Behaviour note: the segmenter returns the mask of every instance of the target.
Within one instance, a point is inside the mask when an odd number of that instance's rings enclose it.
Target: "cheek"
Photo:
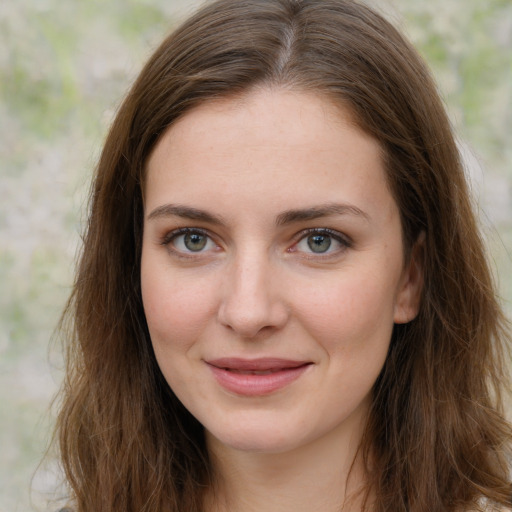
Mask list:
[[[185,350],[195,340],[204,327],[212,318],[216,303],[215,284],[203,279],[181,279],[177,276],[156,272],[143,267],[141,273],[141,281],[143,304],[150,335],[156,352],[159,348]]]
[[[394,286],[386,280],[376,279],[368,274],[353,272],[338,279],[334,277],[320,287],[316,286],[308,290],[296,291],[296,311],[302,323],[310,333],[329,353],[342,351],[348,354],[382,347],[386,348],[390,340],[393,326]]]
[[[141,283],[143,304],[154,353],[158,364],[167,382],[180,399],[189,404],[202,399],[202,389],[199,383],[199,372],[191,372],[189,364],[190,355],[197,349],[197,342],[211,320],[215,301],[213,285],[209,286],[207,280],[183,279],[171,272],[158,272],[143,266],[141,270]],[[197,396],[189,395],[193,388]]]

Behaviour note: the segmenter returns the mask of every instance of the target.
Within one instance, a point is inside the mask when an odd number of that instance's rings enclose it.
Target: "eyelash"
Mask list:
[[[352,240],[345,235],[337,231],[327,228],[310,228],[302,231],[296,235],[296,242],[288,250],[288,252],[296,252],[298,244],[307,240],[307,238],[313,235],[323,236],[327,236],[332,240],[336,241],[341,247],[336,250],[323,253],[316,253],[313,251],[304,252],[304,257],[310,259],[326,259],[332,257],[338,256],[346,250],[351,248],[353,244]],[[328,248],[330,250],[330,243]]]
[[[286,251],[290,253],[299,252],[297,249],[298,244],[304,241],[310,236],[315,235],[322,236],[326,236],[340,244],[341,247],[336,250],[324,253],[320,252],[316,253],[312,250],[308,252],[304,251],[304,257],[310,259],[326,259],[338,255],[353,246],[353,244],[349,237],[337,231],[327,228],[310,228],[300,232],[293,238],[297,241]],[[193,250],[187,252],[171,247],[176,239],[180,236],[190,234],[198,234],[207,238],[207,245],[209,241],[214,243],[216,247],[219,247],[212,236],[208,231],[201,228],[187,228],[178,229],[170,232],[162,238],[161,245],[168,247],[171,251],[179,257],[186,258],[193,258],[199,256],[203,250],[198,250],[196,255]],[[328,248],[330,250],[330,243]]]
[[[210,233],[206,230],[199,228],[179,228],[181,229],[174,230],[165,235],[162,240],[161,245],[168,247],[171,251],[180,257],[187,258],[191,258],[195,257],[194,251],[185,252],[172,247],[174,241],[180,236],[190,234],[196,234],[201,235],[207,238],[207,244],[210,240],[218,247]],[[197,251],[198,256],[202,251]]]

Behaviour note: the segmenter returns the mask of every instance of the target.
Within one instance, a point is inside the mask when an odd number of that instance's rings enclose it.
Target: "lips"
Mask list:
[[[272,358],[249,359],[231,358],[222,358],[206,361],[218,383],[226,390],[239,395],[248,396],[258,396],[273,393],[287,386],[297,379],[313,364],[308,361],[301,361]]]

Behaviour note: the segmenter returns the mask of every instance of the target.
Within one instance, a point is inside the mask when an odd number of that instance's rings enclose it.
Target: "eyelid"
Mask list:
[[[205,236],[215,244],[216,248],[220,247],[214,236],[206,229],[197,227],[181,227],[168,232],[161,238],[160,244],[166,247],[171,252],[179,257],[188,259],[202,257],[210,251],[199,251],[195,253],[193,251],[187,252],[182,251],[173,246],[172,242],[179,236],[193,233],[197,233]]]
[[[343,247],[337,250],[325,253],[314,253],[313,251],[305,253],[305,257],[319,259],[332,257],[338,255],[353,246],[353,242],[350,237],[339,231],[328,228],[308,228],[301,231],[295,236],[295,240],[292,246],[288,251],[291,252],[299,252],[296,248],[298,244],[308,236],[316,234],[329,236],[342,245]]]
[[[345,234],[336,230],[329,228],[314,227],[303,229],[294,236],[294,240],[292,246],[288,248],[287,252],[292,253],[302,253],[303,258],[326,259],[338,256],[346,250],[353,246],[353,242],[351,238]],[[182,227],[170,231],[165,234],[160,241],[160,244],[167,247],[167,249],[178,257],[189,259],[203,257],[212,250],[200,251],[196,253],[192,251],[188,252],[182,251],[173,246],[173,240],[182,235],[193,233],[198,233],[205,236],[214,243],[217,249],[221,247],[216,238],[209,230],[198,227]],[[323,253],[317,253],[297,250],[297,245],[307,237],[315,234],[324,235],[329,236],[341,245],[339,249]]]

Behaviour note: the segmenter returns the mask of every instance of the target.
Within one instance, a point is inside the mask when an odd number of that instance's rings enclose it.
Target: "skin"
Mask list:
[[[358,488],[364,480],[357,462],[347,488],[346,479],[360,442],[374,382],[384,364],[394,323],[408,322],[417,314],[422,272],[416,257],[405,263],[399,211],[387,185],[379,143],[356,127],[347,111],[312,93],[262,88],[237,97],[203,103],[175,123],[161,138],[148,161],[145,188],[145,214],[141,274],[143,302],[156,358],[169,385],[188,409],[204,425],[218,480],[215,509],[266,510],[338,510],[345,496]],[[260,396],[244,396],[225,389],[216,379],[207,361],[223,357],[250,359],[268,357],[308,362],[306,370],[295,380],[276,391]],[[308,242],[320,242],[322,252],[314,252]],[[197,243],[190,246],[191,235]]]

